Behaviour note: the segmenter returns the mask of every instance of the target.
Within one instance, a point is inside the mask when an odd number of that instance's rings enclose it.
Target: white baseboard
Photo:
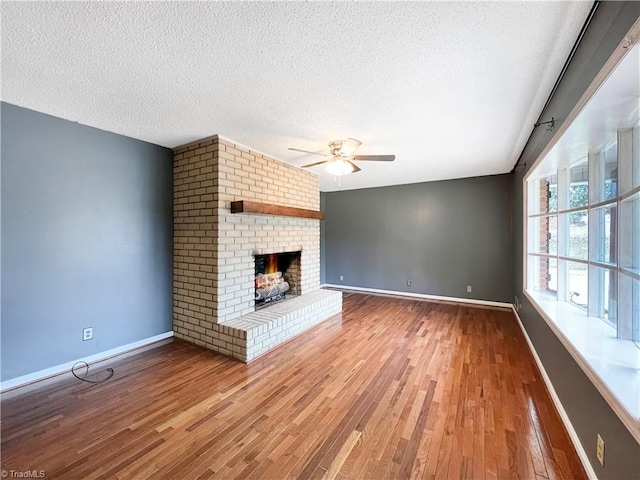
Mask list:
[[[170,331],[119,347],[98,353],[87,357],[81,358],[62,364],[18,377],[4,381],[0,383],[0,392],[4,392],[8,390],[46,379],[70,371],[74,364],[80,361],[86,362],[88,364],[96,363],[132,351],[173,336],[173,331]]]
[[[398,296],[450,302],[473,304],[505,308],[512,308],[512,304],[503,302],[488,301],[482,300],[453,297],[424,294],[408,292],[397,291],[359,287],[354,286],[331,284],[323,284],[319,287],[324,287],[373,293]]]
[[[513,304],[512,307],[513,312],[519,324],[545,384],[555,406],[559,414],[583,465],[589,478],[593,480],[597,480],[597,476],[589,460],[586,452],[559,398],[536,350]]]

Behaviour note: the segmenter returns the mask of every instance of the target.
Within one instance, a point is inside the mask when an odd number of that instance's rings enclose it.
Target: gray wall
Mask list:
[[[417,293],[507,302],[512,302],[511,227],[511,183],[510,174],[337,192],[324,193],[326,214],[325,229],[325,274],[327,283]],[[467,294],[466,285],[472,285],[473,292]]]
[[[544,321],[523,295],[522,272],[523,224],[522,213],[523,189],[522,181],[525,174],[553,135],[543,127],[535,130],[519,161],[513,177],[514,202],[513,206],[514,246],[514,271],[513,275],[515,290],[523,305],[520,315],[527,331],[554,385],[556,391],[587,453],[596,473],[600,479],[640,479],[640,446],[631,435]],[[564,78],[546,112],[545,121],[552,116],[557,119],[564,119],[640,14],[640,2],[603,2],[599,7]],[[605,468],[601,467],[595,456],[596,436],[599,432],[605,441]]]
[[[1,103],[1,233],[2,237],[1,378],[6,380],[114,348],[171,330],[172,286],[172,154],[169,149],[92,128],[8,104]],[[94,327],[94,340],[82,342],[82,328]]]

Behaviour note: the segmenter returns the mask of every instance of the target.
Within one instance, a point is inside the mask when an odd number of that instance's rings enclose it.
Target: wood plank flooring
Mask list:
[[[345,292],[342,317],[333,318],[248,365],[179,340],[100,367],[113,366],[116,375],[104,383],[91,386],[72,377],[20,394],[8,392],[2,400],[1,467],[5,470],[43,470],[48,478],[83,479],[240,479],[255,478],[352,479],[579,479],[587,477],[545,388],[512,312]]]

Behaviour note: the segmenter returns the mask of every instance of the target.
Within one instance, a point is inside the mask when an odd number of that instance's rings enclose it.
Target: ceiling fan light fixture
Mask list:
[[[335,176],[343,176],[351,173],[354,171],[354,167],[348,162],[344,159],[338,158],[328,162],[325,168],[328,173]]]
[[[345,140],[336,140],[329,142],[329,155],[317,152],[289,147],[289,150],[296,151],[304,153],[329,157],[328,159],[307,164],[302,166],[302,168],[309,168],[324,164],[327,172],[336,177],[340,177],[348,174],[360,172],[361,168],[354,162],[361,161],[391,161],[395,160],[395,155],[353,155],[351,153],[363,143],[357,139],[349,138]]]

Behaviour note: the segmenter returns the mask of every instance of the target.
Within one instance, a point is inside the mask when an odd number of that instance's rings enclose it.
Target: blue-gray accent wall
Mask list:
[[[172,153],[169,149],[57,118],[2,102],[1,107],[1,274],[1,379],[5,381],[171,331],[172,283]],[[83,327],[93,327],[94,340],[82,341]]]
[[[544,128],[539,128],[534,131],[525,148],[514,171],[512,184],[513,190],[514,271],[512,276],[516,294],[523,305],[519,314],[526,329],[580,440],[599,479],[640,479],[640,446],[558,339],[550,328],[523,294],[523,177],[551,139],[553,132],[549,132]],[[559,122],[565,119],[633,24],[640,16],[640,2],[601,2],[555,94],[546,111],[544,120],[554,117]],[[605,466],[601,466],[595,456],[596,434],[601,435],[605,442]]]
[[[324,255],[325,281],[331,284],[491,301],[511,302],[513,297],[512,281],[511,178],[509,174],[355,190],[322,193],[326,217],[324,229]],[[473,292],[466,292],[469,284]]]

